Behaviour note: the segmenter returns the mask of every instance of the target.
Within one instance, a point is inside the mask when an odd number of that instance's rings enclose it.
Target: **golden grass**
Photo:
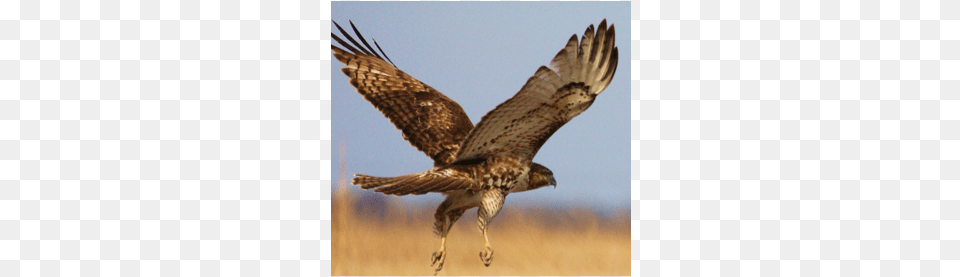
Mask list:
[[[624,211],[615,216],[600,217],[591,211],[582,209],[562,210],[554,208],[508,206],[493,221],[488,233],[494,250],[494,258],[491,267],[484,267],[478,255],[483,247],[483,238],[476,226],[475,209],[467,211],[450,232],[447,242],[447,258],[440,276],[463,275],[630,275],[630,251],[629,212]],[[347,176],[340,176],[339,187],[333,194],[332,241],[332,274],[336,276],[349,275],[432,275],[434,271],[430,265],[430,255],[439,248],[439,238],[432,233],[434,207],[426,207],[404,203],[404,197],[359,197],[360,189],[343,183]],[[368,204],[379,204],[375,208]]]

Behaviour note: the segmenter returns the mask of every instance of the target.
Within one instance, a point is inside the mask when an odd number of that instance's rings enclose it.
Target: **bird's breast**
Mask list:
[[[506,191],[510,191],[514,187],[526,181],[526,176],[529,171],[529,163],[525,163],[519,159],[507,158],[496,158],[488,161],[484,166],[484,170],[480,175],[478,180],[483,188],[487,189],[494,188]]]

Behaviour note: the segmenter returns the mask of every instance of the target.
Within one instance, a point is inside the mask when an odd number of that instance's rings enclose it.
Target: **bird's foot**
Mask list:
[[[486,246],[483,251],[479,252],[479,256],[481,260],[484,264],[485,266],[489,267],[492,262],[493,256],[493,250],[491,246]]]
[[[445,251],[441,250],[440,251],[434,252],[431,257],[432,265],[435,269],[435,275],[442,269],[445,259]]]

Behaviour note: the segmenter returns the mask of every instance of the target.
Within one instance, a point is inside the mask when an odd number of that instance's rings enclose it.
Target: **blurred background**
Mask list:
[[[550,138],[533,160],[552,169],[558,182],[557,188],[547,188],[509,195],[504,209],[492,223],[490,237],[496,253],[491,268],[484,268],[477,255],[483,246],[483,239],[476,226],[475,208],[466,212],[449,236],[447,261],[441,275],[629,275],[630,109],[630,33],[629,2],[332,2],[332,19],[348,30],[351,20],[369,42],[373,38],[399,68],[458,102],[476,125],[484,114],[514,95],[539,66],[547,65],[571,35],[581,36],[588,25],[596,25],[605,18],[616,27],[620,64],[612,82],[590,109],[567,124]],[[333,275],[431,275],[429,256],[439,247],[439,240],[432,232],[433,213],[444,197],[439,194],[400,197],[384,196],[349,185],[349,177],[357,172],[377,176],[396,176],[431,169],[432,161],[401,138],[401,133],[378,111],[360,96],[339,71],[342,65],[335,59],[332,64],[332,158],[340,157],[340,165],[333,164]]]

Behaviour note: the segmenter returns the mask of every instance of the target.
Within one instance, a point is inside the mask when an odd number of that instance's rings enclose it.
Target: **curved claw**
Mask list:
[[[431,258],[432,264],[431,264],[435,269],[435,275],[442,269],[445,259],[445,251],[437,251],[432,254]]]
[[[484,248],[484,250],[479,253],[479,256],[481,260],[484,264],[485,266],[489,267],[492,262],[493,256],[493,248],[488,246]]]

